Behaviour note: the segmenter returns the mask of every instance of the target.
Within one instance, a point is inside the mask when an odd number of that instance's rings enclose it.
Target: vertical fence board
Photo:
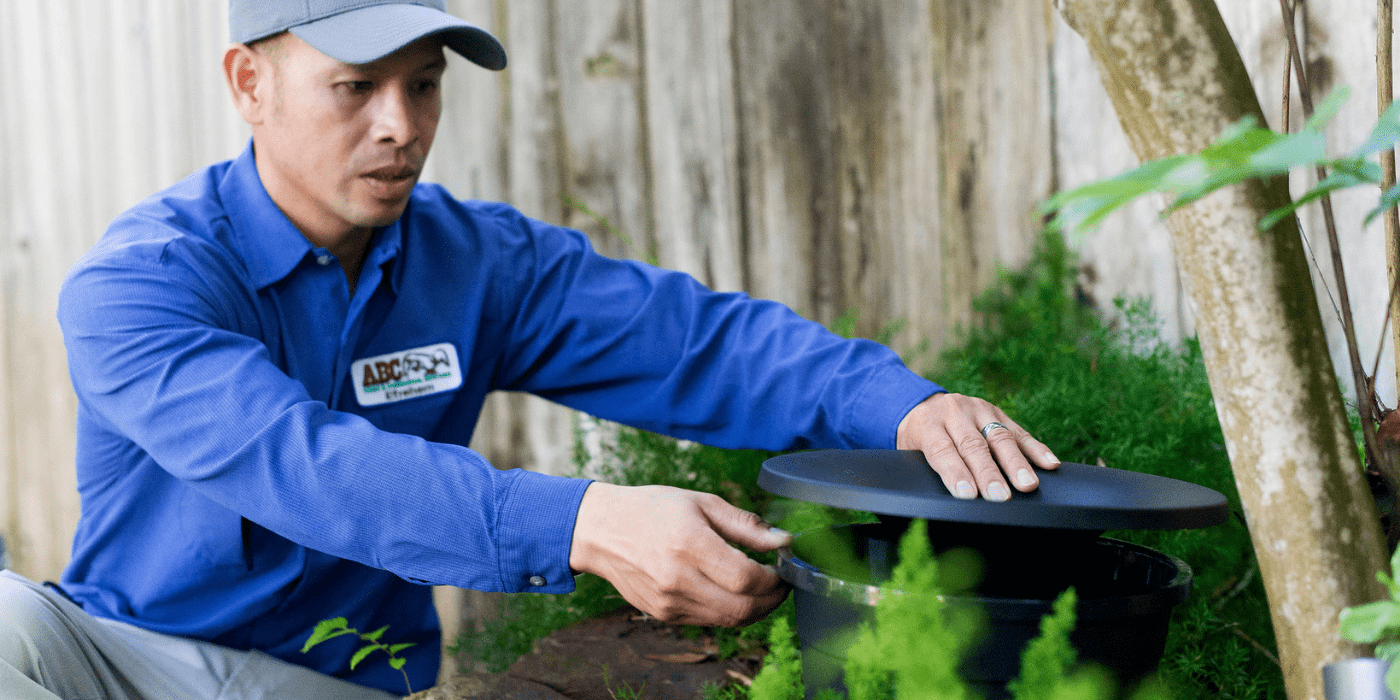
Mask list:
[[[598,250],[619,257],[646,258],[653,251],[644,113],[641,92],[643,81],[643,40],[640,30],[637,0],[595,0],[589,3],[555,2],[557,24],[551,41],[557,49],[555,68],[559,83],[559,131],[562,150],[563,194],[577,199],[621,232],[621,237],[574,207],[566,207],[563,224],[587,232]]]
[[[997,263],[1017,264],[1027,257],[1030,240],[1039,227],[1034,208],[1050,193],[1052,173],[1048,76],[1044,66],[1049,50],[1049,19],[1042,5],[1011,1],[954,0],[932,4],[939,89],[941,158],[944,285],[948,324],[970,323],[972,299],[993,277]]]
[[[645,0],[642,4],[648,144],[658,259],[663,266],[688,272],[713,288],[729,291],[745,288],[738,210],[738,140],[730,43],[732,28],[729,4],[702,1]]]
[[[752,295],[779,300],[812,318],[831,320],[831,309],[821,307],[813,293],[812,267],[824,265],[816,256],[815,238],[819,229],[833,218],[830,212],[835,197],[827,190],[830,154],[825,126],[830,124],[827,77],[820,53],[820,4],[796,0],[777,0],[763,4],[733,2],[738,85],[737,107],[741,126],[740,143],[744,187],[742,198],[747,227],[744,252],[749,271],[749,290]]]
[[[896,348],[910,350],[926,340],[929,348],[942,348],[948,332],[945,316],[945,286],[941,282],[943,251],[940,193],[943,188],[940,169],[936,167],[939,152],[938,105],[934,43],[932,38],[931,3],[941,0],[896,3],[888,9],[892,35],[897,37],[889,59],[897,101],[891,106],[900,126],[898,138],[887,139],[886,148],[892,174],[886,205],[896,210],[892,217],[899,222],[888,234],[894,238],[887,268],[876,271],[890,286],[890,317],[871,320],[882,322],[894,318],[906,318],[908,328],[893,340]],[[925,370],[930,357],[908,358],[916,369]]]
[[[450,51],[445,51],[450,67],[445,75],[442,89],[443,109],[434,145],[425,168],[423,180],[442,183],[459,198],[501,200],[506,197],[505,129],[504,74],[482,69]],[[446,7],[452,14],[503,37],[496,25],[497,7],[491,0],[454,0]],[[514,56],[508,53],[513,72]]]
[[[20,5],[19,22],[37,30],[21,33],[15,51],[18,91],[31,101],[17,128],[25,137],[11,154],[24,176],[18,183],[16,201],[22,211],[6,252],[12,261],[13,296],[9,296],[8,371],[15,405],[24,408],[11,414],[13,455],[16,469],[17,516],[22,531],[16,539],[15,568],[44,577],[54,577],[66,561],[73,529],[70,517],[77,511],[75,478],[72,468],[73,441],[65,438],[72,430],[74,405],[53,311],[58,281],[71,258],[66,249],[73,245],[70,232],[80,228],[82,207],[67,202],[81,191],[75,186],[73,164],[79,161],[79,141],[68,136],[81,131],[77,94],[82,84],[73,78],[75,54],[65,49],[74,43],[73,7],[63,1],[37,7]]]

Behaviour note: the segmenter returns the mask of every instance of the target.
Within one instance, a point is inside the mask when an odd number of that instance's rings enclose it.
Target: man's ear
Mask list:
[[[225,80],[235,107],[244,121],[251,125],[258,125],[263,121],[272,99],[271,91],[273,78],[271,71],[273,67],[270,61],[245,44],[232,44],[225,52],[223,60],[223,71]]]

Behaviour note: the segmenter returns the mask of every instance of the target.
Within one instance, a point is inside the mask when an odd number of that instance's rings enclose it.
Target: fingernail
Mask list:
[[[1016,477],[1018,485],[1022,487],[1030,487],[1034,485],[1036,481],[1032,473],[1028,470],[1022,470],[1018,472]]]
[[[977,497],[977,490],[973,484],[967,481],[960,481],[956,486],[956,494],[958,498],[965,499],[972,499]]]
[[[775,527],[770,527],[768,531],[771,540],[781,545],[785,545],[791,542],[794,536],[789,532]]]
[[[1047,451],[1044,458],[1058,465],[1060,462],[1059,458],[1052,452]]]
[[[992,483],[988,486],[987,493],[987,499],[993,501],[1005,501],[1010,498],[1010,494],[1005,485],[998,481]]]

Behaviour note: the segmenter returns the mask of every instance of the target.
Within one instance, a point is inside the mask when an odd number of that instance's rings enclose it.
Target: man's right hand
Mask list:
[[[576,571],[596,574],[610,581],[631,605],[665,622],[706,626],[743,626],[762,618],[784,600],[789,590],[771,567],[758,564],[728,543],[736,543],[757,551],[770,551],[791,543],[791,535],[771,528],[756,515],[732,506],[717,496],[662,486],[627,487],[595,482],[589,486],[578,509],[569,564]]]

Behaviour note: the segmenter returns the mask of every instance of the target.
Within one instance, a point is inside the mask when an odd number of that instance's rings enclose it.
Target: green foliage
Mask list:
[[[945,606],[941,596],[938,567],[928,540],[926,523],[920,520],[912,523],[899,544],[899,561],[889,582],[882,586],[882,597],[875,610],[875,626],[863,625],[847,656],[845,678],[851,700],[884,700],[888,698],[939,698],[943,700],[958,700],[969,697],[969,691],[957,673],[958,662],[977,634],[980,623],[977,612],[966,608]]]
[[[701,686],[701,700],[747,700],[749,690],[741,686],[725,683],[717,683],[708,680]]]
[[[1075,298],[1076,265],[1059,234],[1046,232],[1024,270],[1000,272],[997,283],[975,302],[982,323],[962,330],[961,342],[941,355],[940,368],[929,376],[952,391],[982,396],[1000,406],[1064,460],[1147,472],[1204,485],[1225,494],[1235,515],[1228,524],[1202,530],[1117,532],[1110,535],[1175,555],[1190,563],[1195,573],[1192,597],[1175,611],[1161,673],[1179,700],[1226,697],[1283,699],[1282,676],[1270,655],[1274,646],[1269,611],[1215,411],[1199,345],[1191,339],[1175,349],[1161,340],[1150,306],[1144,301],[1116,300],[1119,320],[1107,322]]]
[[[980,612],[963,605],[946,605],[940,581],[948,577],[939,570],[954,563],[936,560],[930,548],[925,521],[914,521],[899,543],[899,561],[875,609],[875,624],[862,624],[847,654],[843,678],[851,700],[886,700],[924,698],[943,700],[976,698],[957,673],[959,661],[977,638],[982,621]],[[1043,619],[1040,636],[1031,641],[1023,655],[1022,676],[1009,686],[1016,700],[1101,700],[1110,697],[1114,687],[1110,677],[1093,669],[1074,669],[1075,655],[1068,638],[1074,627],[1076,598],[1072,588],[1055,601],[1052,614]],[[797,656],[795,643],[786,625],[775,624],[770,642],[773,651],[752,689],[751,700],[799,700],[804,693],[794,667]],[[837,700],[839,695],[824,689],[827,700]],[[1158,695],[1139,695],[1140,700]]]
[[[645,688],[645,682],[639,688],[634,688],[625,680],[615,689],[611,683],[608,665],[602,665],[603,682],[611,700],[639,700],[641,694]]]
[[[1054,691],[1066,676],[1076,660],[1076,652],[1069,642],[1069,636],[1076,624],[1075,607],[1078,599],[1074,589],[1070,588],[1060,595],[1054,604],[1052,613],[1041,620],[1040,635],[1027,646],[1022,655],[1021,675],[1008,686],[1016,700],[1049,700],[1054,697]]]
[[[799,654],[791,624],[787,618],[780,617],[772,623],[768,638],[769,650],[750,690],[750,697],[754,700],[802,700],[804,695]]]
[[[361,633],[357,629],[348,627],[348,620],[342,616],[323,620],[317,624],[301,649],[301,653],[306,653],[315,646],[330,639],[347,635],[355,636],[368,643],[356,651],[352,656],[349,664],[352,671],[369,655],[377,650],[384,651],[389,658],[387,662],[392,669],[399,670],[404,676],[405,684],[409,694],[413,692],[404,668],[407,659],[398,656],[399,652],[416,644],[410,643],[385,644],[379,641],[388,629],[388,624],[369,633]]]
[[[1391,664],[1384,680],[1392,695],[1400,695],[1400,582],[1400,549],[1391,558],[1391,573],[1377,572],[1377,577],[1386,587],[1390,597],[1384,600],[1344,609],[1340,617],[1340,632],[1343,637],[1357,643],[1366,644],[1376,644],[1375,656]]]
[[[1226,129],[1210,147],[1198,154],[1184,154],[1151,161],[1114,178],[1096,181],[1056,194],[1041,207],[1043,212],[1055,214],[1050,224],[1054,230],[1084,231],[1097,225],[1113,211],[1139,196],[1158,191],[1174,197],[1164,215],[1222,188],[1251,179],[1275,177],[1304,166],[1325,166],[1332,174],[1292,204],[1269,213],[1259,225],[1265,231],[1307,203],[1335,190],[1363,185],[1381,186],[1381,168],[1367,158],[1400,142],[1400,102],[1392,103],[1364,142],[1343,157],[1327,157],[1322,129],[1340,108],[1350,92],[1344,86],[1336,89],[1318,108],[1299,133],[1281,134],[1259,126],[1252,115]],[[1380,194],[1380,204],[1365,218],[1367,223],[1400,201],[1400,185]]]

